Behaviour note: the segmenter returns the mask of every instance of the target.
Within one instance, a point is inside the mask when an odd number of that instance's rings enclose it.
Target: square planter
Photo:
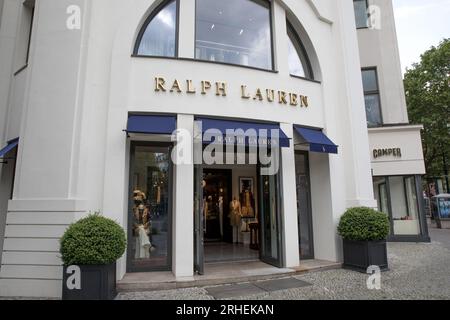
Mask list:
[[[62,296],[63,300],[112,300],[117,296],[116,285],[116,263],[108,265],[82,265],[78,266],[80,269],[80,288],[73,288],[67,284],[73,283],[74,277],[79,276],[71,272],[67,272],[68,267],[64,266],[63,271],[63,289]]]
[[[343,240],[344,262],[343,267],[357,271],[366,273],[368,267],[374,265],[379,267],[383,271],[387,271],[388,269],[387,248],[386,241],[359,241]]]

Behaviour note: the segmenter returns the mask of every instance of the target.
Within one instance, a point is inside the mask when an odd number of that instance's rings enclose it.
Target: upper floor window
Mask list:
[[[291,75],[312,79],[314,78],[310,62],[307,56],[306,51],[300,39],[294,29],[289,22],[287,22],[288,44],[288,55],[289,71]]]
[[[376,127],[382,125],[382,118],[380,101],[380,97],[377,73],[376,68],[372,68],[368,69],[363,69],[362,72],[363,86],[364,90],[366,114],[368,127]]]
[[[136,48],[135,49],[135,54],[146,56],[156,56],[175,57],[177,53],[177,43],[176,39],[177,29],[177,0],[171,0],[163,3],[147,20],[139,35]]]
[[[272,52],[271,17],[270,2],[265,0],[196,0],[196,24],[195,57],[199,59],[241,65],[265,69],[273,69]]]
[[[353,0],[356,23],[356,27],[359,28],[366,28],[369,26],[368,23],[369,18],[368,13],[368,4],[367,0]]]

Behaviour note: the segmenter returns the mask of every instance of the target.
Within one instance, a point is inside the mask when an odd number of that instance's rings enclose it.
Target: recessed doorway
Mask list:
[[[243,168],[215,169],[206,167],[203,171],[203,229],[204,251],[205,263],[211,263],[237,261],[259,260],[259,250],[250,247],[250,234],[249,223],[258,221],[256,213],[255,190],[252,190],[254,186],[244,181],[253,181],[253,178],[246,179],[237,176],[244,172],[248,175],[256,175],[256,166]]]

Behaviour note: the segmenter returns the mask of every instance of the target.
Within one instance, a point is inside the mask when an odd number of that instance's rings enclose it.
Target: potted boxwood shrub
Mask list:
[[[116,262],[124,253],[126,246],[126,240],[125,233],[122,227],[113,220],[100,216],[97,212],[72,224],[65,232],[60,242],[60,251],[63,264],[63,300],[113,300],[117,294],[116,289]]]
[[[388,216],[371,208],[361,207],[348,209],[341,218],[338,227],[338,233],[343,237],[344,267],[358,271],[366,272],[368,267],[374,265],[379,267],[383,271],[388,270],[387,250],[386,239],[389,233],[390,226]]]

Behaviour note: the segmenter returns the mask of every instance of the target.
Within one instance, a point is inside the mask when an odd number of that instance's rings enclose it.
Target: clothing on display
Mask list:
[[[242,192],[240,196],[240,200],[242,204],[242,216],[245,217],[253,217],[255,216],[255,212],[254,208],[255,206],[255,202],[254,197],[252,192],[248,190],[246,190]]]

